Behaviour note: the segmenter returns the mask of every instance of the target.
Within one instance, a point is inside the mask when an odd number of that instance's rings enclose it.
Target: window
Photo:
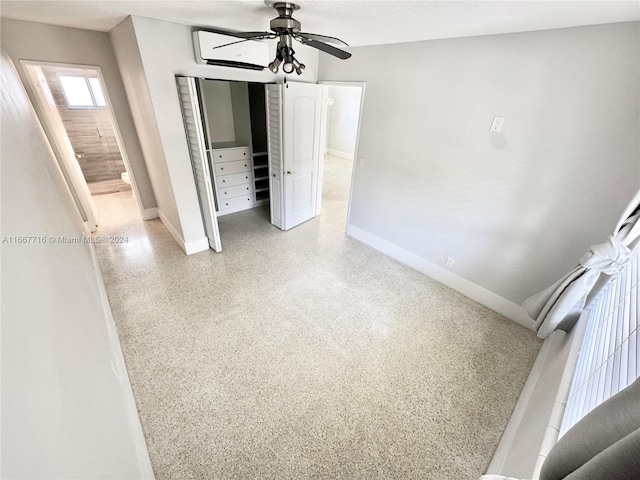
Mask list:
[[[76,76],[71,76],[59,75],[59,79],[64,93],[67,104],[70,108],[80,108],[105,107],[106,103],[99,79],[94,77]]]
[[[640,376],[640,293],[639,288],[640,268],[639,253],[640,247],[635,247],[630,260],[619,274],[611,278],[592,303],[585,334],[572,382],[571,388],[560,431],[560,437],[584,416],[604,401],[630,384]]]

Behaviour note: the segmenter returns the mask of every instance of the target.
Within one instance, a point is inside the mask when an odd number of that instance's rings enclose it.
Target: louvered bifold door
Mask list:
[[[282,191],[283,187],[282,178],[283,174],[282,165],[282,86],[275,84],[268,84],[265,86],[266,92],[266,101],[268,145],[269,167],[270,204],[271,214],[271,223],[279,228],[283,229],[282,213],[283,215],[283,200]]]
[[[219,253],[222,249],[215,209],[215,203],[209,164],[207,154],[201,114],[195,80],[191,77],[176,77],[178,90],[192,166],[204,225],[210,247]]]

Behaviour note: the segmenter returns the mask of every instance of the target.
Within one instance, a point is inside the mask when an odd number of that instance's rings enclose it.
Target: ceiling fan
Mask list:
[[[328,44],[327,42],[343,46],[349,46],[346,42],[334,37],[302,32],[300,22],[292,17],[293,12],[301,7],[297,4],[288,2],[274,2],[269,4],[278,12],[278,16],[270,21],[270,28],[273,32],[234,32],[208,28],[209,32],[230,36],[243,39],[236,43],[249,40],[278,39],[275,59],[267,66],[273,73],[277,73],[281,65],[284,72],[288,74],[295,72],[300,76],[305,68],[304,64],[300,63],[294,56],[295,52],[292,46],[294,39],[305,45],[312,47],[341,59],[347,59],[351,57],[350,53]]]

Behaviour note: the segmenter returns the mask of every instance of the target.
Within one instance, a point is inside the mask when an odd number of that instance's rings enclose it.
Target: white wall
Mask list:
[[[195,60],[191,27],[139,17],[131,17],[114,29],[111,34],[122,71],[126,69],[121,52],[131,49],[137,49],[141,58],[144,77],[141,73],[126,86],[133,109],[137,109],[142,114],[136,120],[136,125],[139,129],[148,128],[157,128],[162,155],[157,155],[152,166],[150,161],[149,169],[166,169],[170,185],[163,185],[162,192],[156,191],[156,196],[168,203],[172,198],[175,205],[176,219],[167,215],[163,220],[176,239],[189,254],[209,247],[203,227],[176,88],[175,75],[199,76],[208,78],[260,82],[271,82],[281,80],[283,75],[275,75],[268,71],[254,71],[197,64]],[[296,49],[298,57],[308,66],[303,76],[288,80],[315,81],[317,77],[317,50],[299,45]],[[136,88],[148,90],[151,106],[134,106],[137,101],[133,93]],[[135,42],[131,35],[125,35],[125,29],[133,29]],[[159,204],[161,211],[166,208]]]
[[[182,241],[182,234],[172,186],[162,146],[160,133],[154,119],[153,105],[146,81],[145,72],[140,55],[131,18],[127,18],[110,32],[110,37],[117,62],[121,72],[124,86],[140,141],[141,147],[146,159],[150,179],[154,190],[160,217],[171,233]]]
[[[640,184],[639,152],[639,22],[526,33],[354,48],[352,58],[344,62],[321,55],[320,80],[367,82],[358,156],[366,160],[365,167],[356,169],[350,223],[364,233],[431,265],[443,267],[448,255],[456,260],[452,272],[460,279],[516,304],[550,284],[575,265],[590,245],[603,241]],[[487,132],[495,115],[507,118],[501,134]]]
[[[333,105],[328,107],[327,147],[329,153],[347,158],[353,158],[355,151],[356,145],[358,121],[360,112],[361,87],[328,86],[328,97],[333,99]]]
[[[233,142],[236,140],[234,124],[234,115],[231,97],[230,82],[205,81],[203,84],[202,93],[204,97],[204,102],[210,126],[210,131],[213,143],[224,142]]]
[[[143,208],[149,211],[144,218],[155,218],[156,201],[144,158],[117,64],[108,34],[101,32],[91,31],[1,18],[1,42],[15,63],[21,78],[25,81],[26,77],[18,60],[28,60],[97,66],[101,68],[117,122],[131,167],[131,173],[135,179]]]
[[[70,479],[75,478],[154,478],[128,378],[93,248],[88,244],[55,244],[49,238],[61,236],[82,237],[84,227],[45,136],[14,68],[3,49],[2,53],[1,152],[2,169],[1,188],[2,239],[10,239],[14,236],[42,236],[47,243],[15,243],[3,240],[1,245],[2,317],[1,384],[2,430],[2,478]]]

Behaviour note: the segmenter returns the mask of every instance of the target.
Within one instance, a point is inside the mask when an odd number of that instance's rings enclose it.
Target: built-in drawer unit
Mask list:
[[[221,188],[219,198],[224,199],[231,198],[244,195],[250,195],[254,193],[253,185],[249,184],[243,184],[239,185]]]
[[[213,160],[215,163],[224,162],[228,162],[240,160],[244,160],[251,161],[251,150],[248,146],[246,147],[237,147],[217,149],[213,149]]]
[[[230,162],[218,163],[214,163],[214,169],[216,175],[225,175],[243,172],[250,172],[252,169],[251,164],[251,160],[249,159],[247,160],[243,160]]]
[[[216,179],[216,183],[219,189],[232,186],[241,185],[250,182],[252,177],[250,172],[244,172],[246,173],[241,173],[229,175],[219,176]]]
[[[219,214],[232,213],[256,206],[255,193],[254,172],[250,147],[231,147],[214,149],[210,151],[210,157],[212,161],[212,171],[215,183],[215,189]]]
[[[219,203],[220,207],[220,211],[226,213],[231,213],[237,211],[243,210],[251,207],[254,203],[254,199],[253,195],[248,196],[244,195],[245,196],[233,197],[235,198],[224,199]]]

